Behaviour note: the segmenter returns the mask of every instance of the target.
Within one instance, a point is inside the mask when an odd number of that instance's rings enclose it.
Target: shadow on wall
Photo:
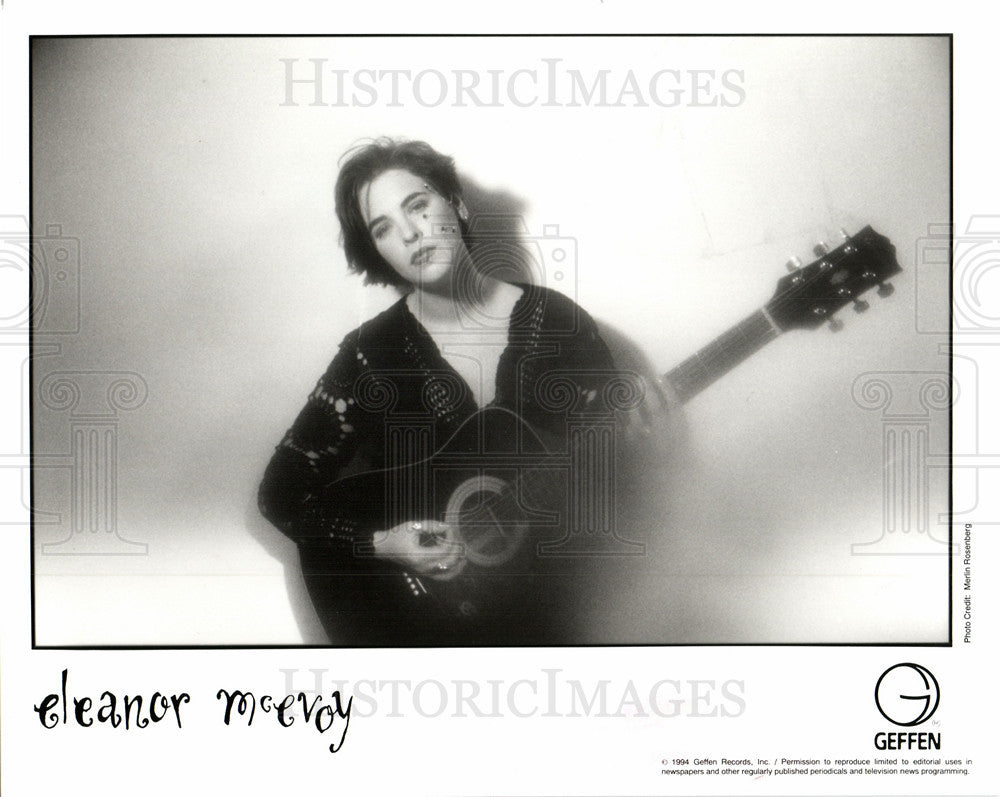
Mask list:
[[[304,645],[328,645],[330,641],[313,607],[302,572],[297,544],[283,534],[262,516],[257,505],[256,495],[257,485],[250,485],[254,497],[248,502],[244,520],[246,528],[250,535],[268,554],[282,565],[289,603]],[[261,465],[260,473],[263,474],[266,462]]]
[[[543,235],[539,237],[530,235],[524,220],[528,203],[509,191],[487,189],[467,175],[461,175],[465,202],[473,214],[470,223],[473,256],[482,272],[506,281],[540,284],[559,290],[575,300],[572,281],[575,275],[568,275],[565,280],[554,279],[563,267],[556,258],[562,238]],[[607,344],[618,368],[636,373],[650,381],[657,377],[648,358],[637,344],[614,327],[595,318],[602,337]]]
[[[504,281],[537,284],[544,284],[544,264],[538,253],[532,251],[531,242],[524,219],[527,203],[509,191],[487,189],[466,175],[462,175],[463,197],[472,215],[469,224],[470,252],[477,265],[477,273]]]

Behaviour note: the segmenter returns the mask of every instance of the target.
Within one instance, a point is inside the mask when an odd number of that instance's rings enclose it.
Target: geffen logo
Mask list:
[[[940,690],[937,680],[927,668],[914,663],[899,663],[884,671],[877,681],[875,689],[875,700],[877,708],[884,718],[896,725],[906,727],[912,727],[927,721],[936,711],[940,698]]]

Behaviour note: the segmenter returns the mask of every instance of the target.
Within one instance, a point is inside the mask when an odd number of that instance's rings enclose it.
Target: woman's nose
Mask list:
[[[402,228],[403,241],[407,244],[415,242],[419,238],[420,234],[419,230],[412,220],[407,217],[404,221]]]

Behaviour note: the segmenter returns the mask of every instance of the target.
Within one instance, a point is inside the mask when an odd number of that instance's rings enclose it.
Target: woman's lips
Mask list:
[[[437,247],[432,246],[422,247],[415,252],[411,258],[411,265],[422,265],[427,263],[431,258],[436,248]]]

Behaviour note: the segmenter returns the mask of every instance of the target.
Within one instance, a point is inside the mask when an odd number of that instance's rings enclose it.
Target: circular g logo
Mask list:
[[[933,674],[923,666],[912,663],[900,663],[889,668],[879,677],[875,689],[875,702],[883,717],[896,725],[909,727],[918,725],[929,719],[937,709],[940,696],[939,686]]]

